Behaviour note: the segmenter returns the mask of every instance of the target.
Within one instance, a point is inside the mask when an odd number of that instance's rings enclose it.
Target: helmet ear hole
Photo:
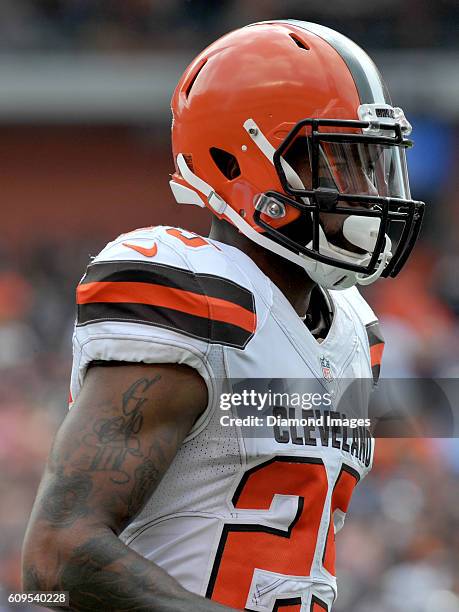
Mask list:
[[[203,58],[199,63],[195,69],[194,73],[191,74],[191,76],[187,82],[185,82],[184,86],[181,91],[184,91],[187,101],[189,97],[196,80],[207,61],[207,58]]]
[[[297,36],[294,34],[290,33],[289,35],[290,37],[298,47],[304,50],[309,50],[310,48],[308,45]]]
[[[214,147],[210,148],[210,154],[213,160],[217,167],[220,171],[228,180],[232,180],[238,177],[241,173],[239,165],[235,156],[228,152],[224,150]]]

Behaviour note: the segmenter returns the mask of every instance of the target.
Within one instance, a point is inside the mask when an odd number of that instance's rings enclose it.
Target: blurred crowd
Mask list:
[[[364,45],[374,48],[375,44],[387,48],[418,48],[436,46],[438,40],[444,48],[458,47],[458,40],[455,25],[459,11],[457,2],[453,0],[403,0],[380,0],[374,3],[363,0],[330,0],[325,3],[320,0],[301,2],[297,0],[217,0],[128,0],[14,0],[3,0],[0,4],[0,50],[115,50],[130,51],[154,49],[200,48],[225,31],[259,20],[290,17],[318,22],[344,31]]]
[[[73,245],[75,252],[50,244],[25,253],[18,253],[12,260],[5,254],[1,257],[0,274],[0,611],[5,600],[3,593],[20,590],[20,551],[25,528],[37,487],[55,431],[65,415],[69,389],[69,370],[71,362],[71,337],[74,312],[74,288],[88,259],[83,244]]]
[[[344,528],[337,536],[338,576],[339,595],[334,612],[456,612],[459,608],[459,447],[457,440],[423,439],[377,439],[374,469],[362,484],[357,487]]]

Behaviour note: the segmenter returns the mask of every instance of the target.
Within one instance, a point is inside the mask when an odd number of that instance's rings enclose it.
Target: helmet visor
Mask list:
[[[313,169],[311,165],[311,143],[309,138],[299,137],[285,153],[283,157],[300,178],[305,190],[311,190],[318,187],[336,189],[339,193],[349,195],[390,197],[395,198],[410,199],[410,193],[406,162],[405,147],[384,144],[364,142],[321,142],[318,146],[318,166],[317,170],[318,184],[313,186]],[[290,188],[298,190],[298,182],[290,179],[287,171],[286,178]]]
[[[370,143],[339,143],[328,142],[320,144],[319,165],[319,176],[320,186],[328,186],[336,188],[340,192],[346,194],[366,195],[409,199],[410,195],[405,153],[405,149],[395,146]]]

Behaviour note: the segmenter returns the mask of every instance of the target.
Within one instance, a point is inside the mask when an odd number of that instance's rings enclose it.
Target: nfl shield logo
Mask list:
[[[327,380],[331,381],[333,378],[329,359],[324,356],[320,357],[320,359],[321,364],[323,377]]]

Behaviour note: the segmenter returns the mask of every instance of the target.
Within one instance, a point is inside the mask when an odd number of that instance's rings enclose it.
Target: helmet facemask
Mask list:
[[[276,242],[301,255],[312,264],[304,266],[314,281],[328,288],[342,289],[356,284],[369,284],[381,276],[396,276],[409,256],[420,230],[424,204],[411,199],[404,150],[412,144],[405,136],[410,132],[410,127],[401,110],[361,105],[358,114],[384,112],[387,116],[379,122],[324,119],[305,119],[296,124],[274,153],[272,160],[285,193],[267,192],[256,202],[254,220],[267,235]],[[297,220],[278,229],[272,227],[269,217],[278,218],[287,206],[292,206],[301,213]]]

